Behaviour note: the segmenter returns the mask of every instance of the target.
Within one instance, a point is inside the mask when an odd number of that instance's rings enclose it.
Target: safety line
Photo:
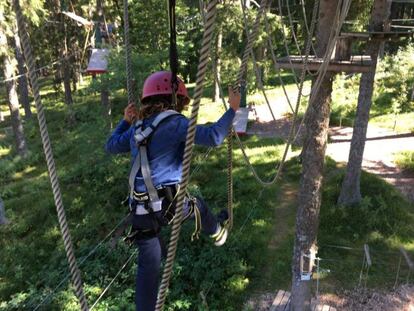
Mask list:
[[[114,277],[102,292],[100,295],[93,304],[90,309],[92,311],[103,297],[110,288],[115,281],[127,266],[129,263],[135,256],[138,252],[138,251],[136,248],[135,250],[126,261],[122,266]]]
[[[44,69],[51,67],[64,61],[74,56],[74,54],[69,54],[71,55],[66,56],[44,66],[37,68],[33,70],[33,73],[35,73]],[[16,80],[24,76],[28,76],[30,75],[30,71],[22,74],[16,75],[6,79],[0,81],[0,85],[1,84],[11,81]]]
[[[110,238],[115,231],[124,221],[128,216],[125,216],[105,237],[85,256],[84,257],[80,257],[80,260],[78,264],[80,268],[86,261],[88,259],[99,249],[99,247],[103,245],[106,240]],[[52,291],[52,292],[37,305],[33,311],[37,310],[40,306],[41,306],[49,299],[56,294],[56,290],[69,278],[70,274],[66,274],[66,275]]]

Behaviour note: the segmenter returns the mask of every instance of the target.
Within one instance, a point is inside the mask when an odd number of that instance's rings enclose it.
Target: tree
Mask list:
[[[357,110],[353,130],[352,138],[347,167],[340,194],[337,203],[347,205],[361,202],[360,180],[363,157],[370,111],[372,103],[372,98],[378,57],[381,47],[381,40],[372,40],[368,42],[367,50],[372,59],[372,65],[370,71],[362,74],[360,84]],[[369,31],[384,31],[384,25],[390,13],[391,2],[384,0],[375,0],[369,27]]]
[[[28,81],[26,75],[25,62],[21,46],[20,39],[17,29],[17,22],[15,26],[16,27],[16,31],[14,35],[15,47],[15,55],[17,62],[19,76],[18,83],[19,97],[21,105],[22,105],[25,111],[25,117],[29,119],[33,116],[30,107],[30,103],[28,85]]]
[[[321,202],[321,190],[328,129],[332,88],[334,74],[331,72],[327,72],[321,83],[317,93],[310,97],[315,99],[310,101],[304,122],[306,130],[302,153],[302,170],[298,202],[298,208],[296,218],[296,228],[295,241],[292,266],[292,288],[291,311],[306,311],[310,310],[311,293],[310,290],[310,282],[301,280],[301,262],[305,255],[310,254],[316,243],[319,220],[319,213]],[[319,21],[317,31],[316,52],[319,57],[323,57],[327,49],[332,22],[334,20],[339,0],[333,0],[329,1],[321,1],[319,11]]]
[[[5,213],[5,209],[3,200],[2,200],[0,196],[0,225],[5,225],[9,223],[9,221],[6,217]]]
[[[11,117],[11,122],[14,135],[17,153],[23,157],[27,157],[27,145],[24,133],[23,125],[20,117],[18,96],[16,91],[17,85],[16,80],[11,78],[15,75],[16,65],[17,62],[14,56],[13,49],[14,42],[9,35],[16,31],[13,26],[14,23],[11,23],[5,19],[5,11],[0,11],[0,55],[3,59],[3,70],[5,79],[10,79],[5,82],[9,108]]]

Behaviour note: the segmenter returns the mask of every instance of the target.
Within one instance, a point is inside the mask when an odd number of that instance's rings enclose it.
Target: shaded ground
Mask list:
[[[336,295],[330,294],[323,295],[320,297],[320,301],[333,307],[337,308],[338,311],[414,311],[414,287],[412,286],[403,285],[395,290],[389,292],[366,290],[358,289],[360,290],[344,291]]]
[[[411,201],[414,202],[414,173],[400,170],[394,163],[394,154],[406,150],[414,150],[414,135],[398,135],[391,131],[373,127],[369,127],[367,135],[362,166],[364,170],[377,175],[396,187],[399,191]],[[330,129],[330,138],[331,142],[328,146],[326,154],[333,158],[336,162],[347,162],[350,148],[350,140],[352,137],[352,128],[344,128],[334,127]]]
[[[398,134],[389,130],[370,126],[368,129],[363,161],[363,169],[371,173],[378,175],[397,188],[410,201],[414,202],[414,173],[400,170],[394,163],[394,154],[406,150],[414,150],[414,134]],[[289,138],[289,133],[292,122],[291,118],[283,117],[276,120],[269,120],[269,112],[265,116],[258,114],[258,121],[251,123],[248,129],[248,134],[266,137],[279,137],[285,139]],[[350,145],[350,141],[352,137],[352,128],[346,127],[331,127],[329,132],[330,142],[327,149],[326,154],[338,162],[347,162],[349,154]],[[303,125],[294,144],[301,144],[305,131]],[[296,128],[300,127],[300,119],[296,123]]]
[[[363,162],[363,169],[379,176],[399,189],[402,194],[414,203],[414,174],[409,172],[400,170],[394,163],[394,154],[406,150],[414,150],[414,134],[401,135],[381,128],[370,127],[368,130]],[[414,286],[401,286],[395,290],[389,292],[357,289],[350,291],[341,291],[336,294],[327,294],[319,296],[320,302],[335,307],[339,311],[366,311],[370,310],[381,311],[414,311]],[[275,120],[269,120],[269,115],[262,119],[259,113],[257,121],[251,123],[248,129],[248,134],[253,134],[264,137],[279,137],[285,139],[289,136],[290,127],[292,122],[289,118],[285,117]],[[352,135],[352,128],[340,127],[332,127],[329,132],[330,140],[326,154],[338,162],[347,162],[349,154],[350,142]],[[277,291],[264,290],[254,295],[245,303],[243,310],[265,311],[269,309],[276,295]],[[286,237],[286,225],[280,224],[282,233],[278,233],[279,237],[270,241],[269,246],[270,251],[280,245],[280,237]],[[302,127],[296,143],[301,143],[305,131]],[[298,120],[296,127],[301,124]],[[264,269],[264,276],[266,276],[266,269]],[[284,199],[281,204],[286,204]],[[263,278],[266,283],[267,277]]]

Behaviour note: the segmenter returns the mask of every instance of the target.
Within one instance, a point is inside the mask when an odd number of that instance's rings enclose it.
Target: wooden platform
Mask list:
[[[388,32],[345,32],[341,33],[339,38],[346,38],[364,40],[374,39],[389,40],[394,40],[398,39],[402,37],[409,37],[414,35],[414,32],[410,31],[390,31]]]
[[[247,126],[249,113],[249,109],[247,108],[239,108],[239,109],[236,113],[233,123],[234,128],[237,134],[242,135],[246,135],[247,130]]]
[[[352,56],[350,60],[339,60],[331,59],[327,71],[338,72],[357,73],[368,72],[370,71],[372,62],[370,56]],[[277,63],[280,69],[294,69],[301,70],[303,65],[304,57],[298,56],[291,56],[277,59]],[[312,71],[317,71],[320,67],[323,62],[323,58],[318,58],[314,56],[310,56],[308,60],[308,69]]]
[[[290,305],[291,293],[283,290],[279,290],[274,300],[270,309],[270,311],[289,311]],[[316,300],[312,300],[311,305],[311,310],[314,311],[336,311],[336,308],[331,307],[327,305],[322,305],[317,303]]]

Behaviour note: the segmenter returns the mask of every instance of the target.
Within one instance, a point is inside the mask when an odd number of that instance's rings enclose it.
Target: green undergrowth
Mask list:
[[[395,160],[394,160],[398,167],[399,167],[404,170],[407,170],[411,172],[414,172],[414,151],[403,151],[396,154],[395,155]]]
[[[340,287],[350,288],[360,284],[375,288],[391,288],[395,285],[405,283],[409,274],[407,265],[404,260],[398,269],[401,254],[399,250],[400,246],[404,246],[413,256],[414,252],[414,229],[412,225],[414,221],[414,205],[406,200],[398,191],[385,181],[372,174],[362,172],[361,179],[361,191],[362,199],[361,203],[350,206],[340,206],[336,204],[344,174],[344,168],[338,166],[335,162],[328,160],[325,183],[323,190],[323,202],[321,207],[320,224],[318,238],[320,249],[318,256],[322,258],[320,262],[322,290],[332,291]],[[363,245],[368,245],[372,262],[367,278],[360,279],[361,268],[364,256]]]
[[[289,288],[296,202],[301,166],[296,157],[286,163],[281,182],[269,188],[262,188],[255,180],[243,160],[241,151],[235,146],[234,159],[234,227],[227,244],[220,248],[214,247],[209,239],[202,235],[199,241],[191,242],[190,237],[194,227],[190,221],[182,229],[166,310],[237,310],[252,293]],[[98,245],[124,216],[127,209],[120,204],[127,192],[127,179],[130,162],[128,155],[110,156],[104,152],[103,146],[110,131],[98,96],[85,89],[76,94],[73,110],[76,122],[71,124],[68,110],[55,94],[46,92],[44,98],[45,109],[68,220],[88,299],[91,304],[101,293],[134,250],[121,243],[115,250],[106,242]],[[0,310],[32,310],[45,299],[40,310],[76,310],[76,300],[67,279],[68,268],[47,173],[36,120],[24,123],[31,154],[25,159],[16,157],[11,135],[0,131],[0,195],[5,202],[7,216],[12,223],[0,228]],[[369,174],[362,174],[363,204],[349,208],[338,207],[335,203],[344,169],[328,160],[323,197],[319,238],[321,265],[324,273],[321,285],[324,290],[333,290],[337,284],[350,286],[356,282],[362,260],[361,246],[368,242],[374,252],[391,252],[390,259],[397,254],[397,246],[402,242],[411,252],[414,247],[413,235],[411,231],[412,207],[386,183]],[[196,146],[192,165],[191,192],[200,194],[216,213],[227,205],[226,149],[224,145],[212,150],[206,159],[207,148]],[[282,140],[252,136],[243,139],[248,154],[259,175],[266,180],[270,180],[283,151],[284,144]],[[118,278],[94,310],[134,310],[133,298],[136,266],[130,263]],[[388,270],[372,267],[368,281],[371,286],[388,286],[390,276]],[[210,104],[204,98],[200,119],[203,123],[214,121],[221,112],[217,105]],[[113,123],[121,116],[126,99],[124,93],[117,93],[112,100]],[[343,245],[353,247],[356,251],[339,251],[327,245]],[[388,262],[388,257],[374,255],[374,262]],[[168,241],[168,229],[162,235]],[[88,256],[96,248],[96,252]]]
[[[414,118],[414,112],[408,112],[410,113],[390,114],[375,117],[370,120],[370,124],[371,124],[377,127],[380,127],[392,130],[398,133],[414,133],[414,125],[412,121]]]
[[[129,164],[129,155],[111,156],[104,153],[103,146],[110,132],[97,96],[84,91],[76,96],[73,111],[76,121],[71,124],[68,110],[52,93],[46,94],[43,98],[63,199],[75,249],[85,286],[85,291],[90,304],[97,298],[133,251],[122,244],[117,249],[111,249],[108,243],[98,244],[115,226],[125,214],[126,210],[120,203],[126,195]],[[0,310],[32,310],[44,300],[41,310],[76,310],[76,300],[67,279],[68,268],[47,173],[37,125],[35,119],[24,123],[30,151],[26,159],[16,157],[11,135],[0,135],[0,195],[5,203],[7,216],[11,223],[0,228],[0,302]],[[245,166],[240,151],[236,149],[234,163],[235,213],[234,230],[227,244],[221,248],[214,247],[211,241],[204,236],[194,243],[189,240],[194,226],[188,222],[183,227],[166,310],[192,310],[206,306],[211,310],[234,310],[242,304],[257,267],[265,263],[264,256],[272,223],[274,200],[280,194],[276,186],[262,192]],[[207,159],[204,155],[208,149],[201,147],[195,147],[191,191],[201,194],[215,212],[226,207],[226,147],[222,146],[213,150]],[[94,310],[134,310],[133,300],[135,276],[135,264],[129,264]],[[273,173],[274,159],[280,158],[284,142],[279,140],[251,137],[245,139],[248,153],[259,174],[265,179],[270,179]],[[125,99],[122,95],[112,99],[114,120],[122,115]],[[217,117],[203,111],[201,118],[208,122]],[[98,245],[97,251],[88,255]],[[168,229],[164,237],[168,240]]]

